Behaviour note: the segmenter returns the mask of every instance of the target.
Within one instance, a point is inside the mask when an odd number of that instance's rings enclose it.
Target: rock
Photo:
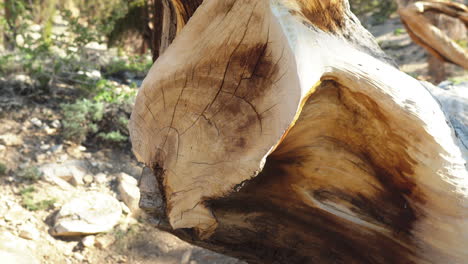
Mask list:
[[[90,235],[92,236],[87,236],[83,238],[81,242],[82,242],[83,246],[87,247],[90,248],[88,247],[93,247],[95,243],[95,236]]]
[[[73,257],[80,262],[83,262],[85,258],[83,255],[77,252],[75,252],[74,254],[73,252]]]
[[[123,213],[126,214],[130,214],[131,212],[131,211],[125,203],[121,202],[120,204],[122,208]]]
[[[9,133],[9,134],[0,135],[0,143],[6,146],[18,146],[23,144],[23,140],[17,135]]]
[[[93,182],[94,178],[93,176],[88,174],[89,175],[85,175],[83,178],[84,185],[85,184],[91,184]]]
[[[106,236],[99,236],[95,238],[95,244],[94,244],[97,248],[101,249],[105,249],[111,245],[115,242],[115,238],[109,235],[104,235]]]
[[[42,127],[43,124],[42,121],[35,117],[30,120],[30,121],[34,126],[38,127]]]
[[[123,202],[129,207],[131,211],[135,213],[139,211],[139,206],[140,192],[138,187],[138,183],[136,179],[129,175],[124,173],[120,173],[118,176],[118,191]]]
[[[74,174],[72,177],[72,179],[70,181],[71,184],[76,187],[77,186],[84,185],[84,176],[81,174]]]
[[[46,180],[54,178],[59,178],[66,181],[79,180],[81,179],[81,182],[87,171],[86,167],[86,163],[83,161],[75,160],[71,160],[65,162],[61,164],[57,163],[53,163],[42,165],[39,169],[43,174]]]
[[[61,144],[57,145],[55,145],[50,148],[50,151],[53,153],[59,152],[63,150],[63,145]]]
[[[192,254],[192,250],[190,249],[184,253],[181,258],[180,263],[183,264],[189,264],[190,259]]]
[[[41,151],[42,150],[46,150],[50,149],[51,146],[48,144],[44,144],[40,146]]]
[[[61,122],[59,120],[56,120],[52,121],[51,125],[52,127],[57,129],[61,127]]]
[[[29,29],[30,31],[37,32],[41,32],[42,28],[42,26],[38,24],[34,24],[30,26]]]
[[[22,226],[19,231],[19,236],[22,238],[30,240],[38,240],[40,236],[40,234],[38,230],[33,226],[29,224]]]
[[[5,146],[1,144],[0,145],[0,152],[2,152],[6,150],[6,146]]]
[[[95,234],[111,230],[118,222],[122,213],[122,211],[118,200],[109,195],[97,192],[88,192],[71,200],[62,207],[55,218],[55,224],[51,233],[55,236],[71,236],[91,234]]]
[[[51,135],[56,133],[57,131],[57,129],[53,128],[48,127],[50,126],[45,125],[44,130],[45,131],[47,135]]]
[[[107,175],[103,173],[99,173],[94,176],[94,181],[99,184],[103,184],[107,182]]]
[[[30,217],[30,212],[29,212],[21,206],[14,204],[15,205],[11,205],[9,209],[5,215],[3,216],[5,221],[15,224],[23,223],[24,221]]]
[[[33,252],[29,249],[27,241],[21,239],[16,237],[9,232],[0,232],[0,257],[1,263],[29,264],[38,264],[40,263],[34,256]]]
[[[86,151],[86,147],[80,145],[78,148],[78,152],[79,151],[83,152]]]
[[[101,44],[97,42],[91,42],[87,44],[86,43],[85,48],[93,50],[102,51],[108,50],[107,49],[107,45],[105,44]]]

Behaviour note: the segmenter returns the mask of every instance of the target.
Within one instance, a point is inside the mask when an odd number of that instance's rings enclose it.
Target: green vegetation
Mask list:
[[[104,105],[103,103],[90,101],[86,99],[82,99],[72,104],[62,104],[61,106],[64,117],[63,122],[63,134],[64,138],[75,142],[80,143],[85,140],[88,133],[97,133],[98,129],[97,122],[102,120],[103,117]]]
[[[20,178],[27,181],[35,182],[39,180],[41,178],[42,174],[37,167],[33,166],[31,166],[27,167],[18,169],[18,171],[16,175]]]
[[[384,22],[391,14],[395,12],[397,8],[396,1],[392,0],[349,0],[353,13],[357,15],[361,20],[361,21],[365,21],[369,20],[373,24],[379,24]]]
[[[31,211],[46,210],[53,208],[53,205],[56,201],[56,199],[51,199],[36,201],[34,194],[37,190],[32,186],[30,186],[20,190],[20,194],[22,199],[22,206],[27,209]]]
[[[465,49],[468,49],[468,40],[466,39],[462,39],[454,41],[461,47]]]
[[[111,32],[116,38],[115,23],[127,14],[129,9],[145,7],[145,1],[136,1],[112,0],[108,1],[88,0],[72,0],[60,1],[54,0],[32,1],[18,0],[20,1],[6,0],[0,1],[0,29],[5,33],[4,46],[8,46],[6,52],[0,53],[0,77],[21,74],[30,77],[31,83],[27,89],[18,89],[14,87],[12,92],[23,96],[36,97],[55,95],[58,87],[67,87],[70,97],[66,97],[60,108],[63,116],[63,128],[61,132],[65,139],[80,143],[89,140],[96,142],[123,143],[128,142],[127,124],[132,103],[137,91],[137,84],[131,81],[137,76],[141,80],[153,63],[151,57],[144,54],[126,55],[121,46],[117,51],[117,56],[111,55],[106,59],[101,58],[100,50],[94,50],[88,46],[102,45],[110,41]],[[8,9],[9,15],[4,17],[1,13]],[[130,85],[123,85],[118,82],[119,79]]]
[[[398,36],[403,34],[406,33],[406,30],[402,28],[399,28],[395,29],[393,33],[394,33],[394,35]]]
[[[4,164],[0,162],[0,176],[2,176],[6,175],[6,174],[8,170],[7,166]]]

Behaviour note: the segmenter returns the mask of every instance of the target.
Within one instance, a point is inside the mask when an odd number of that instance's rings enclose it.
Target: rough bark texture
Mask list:
[[[196,10],[203,0],[151,0],[148,4],[150,15],[150,29],[153,56],[153,60],[156,60],[167,48],[184,26]]]
[[[130,130],[134,153],[147,166],[140,181],[141,197],[140,206],[147,211],[154,224],[192,243],[256,263],[463,263],[468,257],[466,246],[468,234],[468,177],[463,156],[466,152],[449,126],[438,104],[420,83],[393,67],[370,35],[350,12],[347,1],[226,0],[222,1],[204,1],[184,29],[155,63],[141,87],[131,119]]]

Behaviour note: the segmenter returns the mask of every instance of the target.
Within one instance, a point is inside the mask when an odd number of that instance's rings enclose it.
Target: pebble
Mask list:
[[[73,257],[77,260],[81,262],[84,261],[85,257],[81,254],[77,252],[76,251],[73,255]]]
[[[111,245],[115,242],[115,239],[113,237],[109,235],[104,235],[106,236],[99,236],[95,238],[95,246],[100,249],[105,249]]]
[[[44,144],[40,146],[41,151],[42,150],[46,150],[50,149],[51,146],[48,144]]]
[[[83,181],[85,184],[89,184],[93,182],[94,178],[92,175],[86,175],[83,177]]]
[[[42,127],[42,123],[43,125],[42,121],[35,117],[30,120],[30,121],[34,126],[38,127]]]
[[[81,242],[82,242],[82,244],[86,247],[93,247],[95,243],[95,236],[87,236],[83,238]]]
[[[94,176],[94,181],[99,184],[103,184],[107,182],[107,178],[106,174],[102,173],[98,173],[98,174]]]
[[[57,129],[61,127],[61,122],[59,120],[56,120],[52,121],[51,125],[52,127]]]

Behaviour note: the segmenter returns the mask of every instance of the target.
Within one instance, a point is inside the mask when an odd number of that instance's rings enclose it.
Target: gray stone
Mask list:
[[[107,176],[107,175],[103,173],[99,173],[94,176],[94,181],[99,184],[103,184],[107,182],[108,181]]]
[[[18,146],[23,144],[23,140],[19,136],[14,134],[8,133],[9,134],[0,135],[0,143],[6,146]]]
[[[53,121],[52,121],[51,125],[53,128],[57,128],[57,129],[61,127],[61,122],[59,120],[55,120]]]
[[[42,127],[43,124],[42,121],[35,117],[33,117],[30,121],[34,126],[38,127]]]
[[[83,161],[75,160],[71,160],[60,164],[58,163],[52,163],[43,165],[38,169],[43,173],[45,180],[49,180],[53,178],[59,178],[68,182],[75,178],[76,179],[81,179],[81,182],[87,171],[86,167],[86,163]]]
[[[51,233],[55,236],[71,236],[91,234],[95,234],[109,231],[117,224],[120,218],[122,211],[118,200],[109,195],[97,192],[87,192],[71,200],[62,207],[55,218],[55,224]]]
[[[27,264],[38,264],[40,263],[34,256],[33,252],[30,251],[28,247],[28,241],[21,239],[16,237],[12,234],[10,232],[0,231],[0,257],[1,263]]]
[[[118,176],[118,189],[120,196],[122,200],[128,207],[133,213],[135,213],[139,211],[139,207],[140,193],[137,180],[133,177],[129,175],[124,173],[120,173]]]

